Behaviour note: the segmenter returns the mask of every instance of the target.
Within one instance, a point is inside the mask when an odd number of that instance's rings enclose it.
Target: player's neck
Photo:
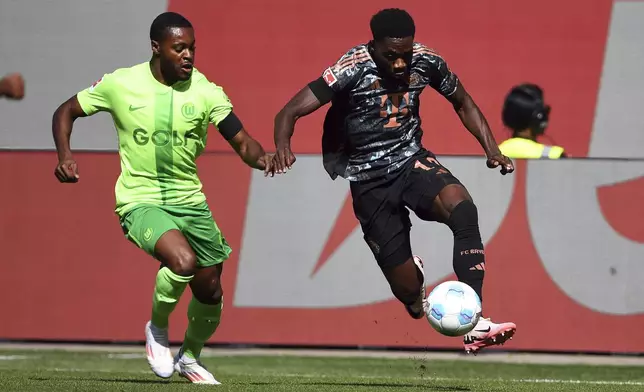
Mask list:
[[[150,60],[149,64],[151,72],[154,78],[160,83],[167,86],[171,86],[177,82],[177,80],[172,80],[166,77],[163,73],[159,62],[153,58]]]
[[[525,129],[527,130],[518,131],[514,132],[514,136],[512,137],[518,138],[522,138],[531,140],[536,142],[536,135],[533,134],[530,129]]]

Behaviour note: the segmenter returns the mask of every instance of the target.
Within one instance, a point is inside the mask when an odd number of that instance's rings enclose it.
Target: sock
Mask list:
[[[212,337],[220,322],[223,305],[223,296],[220,303],[216,305],[210,305],[201,303],[193,296],[188,308],[188,318],[189,322],[182,347],[183,355],[191,359],[198,359],[205,342]]]
[[[153,299],[151,322],[155,327],[164,329],[168,327],[169,319],[170,314],[174,309],[185,289],[192,278],[192,276],[187,277],[178,275],[174,273],[167,267],[162,267],[157,273]]]
[[[453,267],[459,281],[467,284],[472,287],[482,301],[483,300],[482,289],[485,272],[485,261],[484,250],[479,230],[477,208],[471,201],[467,200],[458,204],[452,212],[448,221],[448,225],[453,232],[454,236],[453,261]]]

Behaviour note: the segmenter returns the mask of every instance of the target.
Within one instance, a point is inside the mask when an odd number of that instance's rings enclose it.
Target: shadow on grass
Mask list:
[[[385,383],[381,382],[377,383],[367,382],[319,382],[313,381],[309,382],[303,381],[305,382],[290,383],[295,385],[324,386],[341,386],[352,387],[377,388],[400,388],[415,389],[429,391],[452,392],[471,392],[469,388],[454,386],[446,386],[430,385],[419,383],[412,384],[410,383]],[[251,382],[250,385],[273,385],[279,383],[269,382]]]
[[[42,381],[44,382],[66,380],[67,381],[84,381],[91,382],[114,383],[148,384],[160,384],[183,383],[187,383],[183,380],[158,380],[142,379],[120,378],[112,378],[108,379],[102,378],[94,378],[72,377],[30,377],[29,380],[34,381]]]

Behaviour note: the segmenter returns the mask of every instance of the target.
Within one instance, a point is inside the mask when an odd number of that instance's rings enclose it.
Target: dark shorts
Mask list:
[[[354,212],[361,225],[365,240],[372,251],[380,267],[384,269],[400,265],[412,257],[410,238],[411,222],[409,216],[410,209],[422,220],[436,220],[432,215],[432,207],[435,198],[444,187],[451,184],[462,184],[452,173],[438,162],[433,154],[427,151],[422,151],[416,155],[402,168],[395,173],[367,181],[351,182],[351,189]]]

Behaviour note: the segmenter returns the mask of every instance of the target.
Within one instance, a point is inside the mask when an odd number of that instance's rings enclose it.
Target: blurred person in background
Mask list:
[[[17,100],[22,100],[24,96],[25,85],[24,84],[24,79],[20,73],[14,73],[4,76],[0,81],[0,97],[6,97],[10,99]]]
[[[549,120],[550,106],[545,104],[542,88],[535,84],[525,83],[512,88],[506,97],[502,112],[502,119],[505,126],[512,131],[512,137],[502,142],[499,147],[503,155],[516,159],[557,159],[566,157],[564,149],[559,146],[542,144],[536,140],[544,134]]]

